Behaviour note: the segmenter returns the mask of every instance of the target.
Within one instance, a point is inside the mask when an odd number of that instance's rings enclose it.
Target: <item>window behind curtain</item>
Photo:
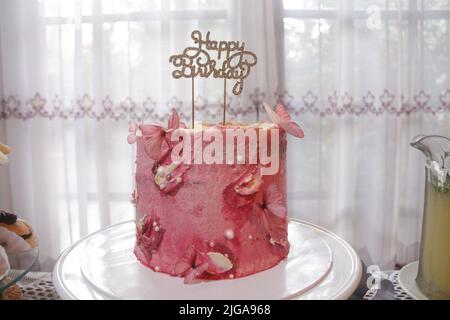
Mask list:
[[[376,100],[387,89],[390,94],[403,95],[406,103],[415,104],[414,97],[422,90],[431,95],[431,104],[440,105],[440,95],[450,88],[450,0],[425,1],[421,0],[368,0],[338,1],[322,0],[310,1],[284,0],[284,20],[286,72],[286,89],[295,97],[298,106],[310,89],[326,105],[328,97],[336,90],[340,97],[346,93],[355,99],[354,104],[364,104],[363,98],[370,92],[375,95]],[[423,99],[427,96],[418,96]]]

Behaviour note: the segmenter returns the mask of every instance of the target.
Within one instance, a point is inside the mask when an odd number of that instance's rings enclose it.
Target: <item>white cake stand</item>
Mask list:
[[[399,273],[398,280],[400,287],[410,296],[416,300],[429,300],[429,298],[424,295],[421,291],[417,285],[416,280],[418,269],[419,261],[415,261],[410,263],[402,268]]]
[[[133,221],[124,222],[100,230],[80,240],[62,254],[54,268],[53,279],[56,290],[63,299],[346,299],[354,292],[361,278],[361,266],[359,258],[350,245],[334,234],[315,225],[295,220],[289,220],[289,238],[291,249],[288,258],[275,267],[248,277],[230,280],[210,281],[185,286],[182,279],[155,272],[143,266],[137,261],[132,252],[135,228]]]

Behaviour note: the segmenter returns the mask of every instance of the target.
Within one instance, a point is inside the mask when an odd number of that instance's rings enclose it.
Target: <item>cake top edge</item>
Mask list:
[[[224,124],[210,124],[201,122],[193,125],[194,128],[188,128],[186,124],[182,122],[176,109],[173,109],[169,118],[167,128],[165,128],[159,124],[139,124],[133,121],[129,122],[129,134],[127,138],[128,143],[132,144],[135,143],[138,136],[143,136],[152,137],[156,139],[164,138],[169,133],[174,130],[179,129],[196,131],[214,128],[219,130],[234,129],[248,129],[271,130],[277,128],[295,137],[300,138],[304,138],[304,133],[302,129],[291,117],[283,105],[279,104],[273,110],[267,103],[263,103],[264,108],[268,116],[272,122],[257,122],[248,124],[228,122]]]
[[[203,122],[195,123],[194,128],[191,128],[183,126],[182,128],[185,130],[206,130],[214,128],[219,129],[242,129],[253,128],[266,130],[271,129],[278,128],[278,125],[273,123],[265,122],[246,123],[234,122],[230,121],[224,124],[220,123],[207,123]],[[143,129],[153,126],[155,124],[142,124],[139,126]]]

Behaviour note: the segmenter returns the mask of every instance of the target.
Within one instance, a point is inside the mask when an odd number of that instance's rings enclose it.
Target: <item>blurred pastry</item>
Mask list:
[[[4,291],[1,297],[2,300],[20,300],[24,297],[23,296],[22,290],[19,285],[15,284]]]
[[[5,250],[1,245],[0,247],[0,280],[4,278],[8,273],[10,269],[10,265],[9,262],[8,257]]]
[[[17,216],[11,213],[4,211],[0,211],[0,243],[5,249],[8,254],[12,254],[29,250],[38,246],[38,242],[37,237],[34,232],[30,225],[24,220],[17,218]]]
[[[12,151],[10,147],[4,144],[0,143],[0,165],[4,165],[4,164],[8,163],[8,159],[7,155]]]

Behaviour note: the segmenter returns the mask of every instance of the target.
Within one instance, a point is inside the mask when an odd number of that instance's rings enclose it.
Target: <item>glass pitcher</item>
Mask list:
[[[418,274],[416,280],[418,286],[423,293],[431,299],[450,299],[450,139],[442,136],[417,136],[410,142],[412,146],[422,151],[426,157],[426,180],[424,209]]]

